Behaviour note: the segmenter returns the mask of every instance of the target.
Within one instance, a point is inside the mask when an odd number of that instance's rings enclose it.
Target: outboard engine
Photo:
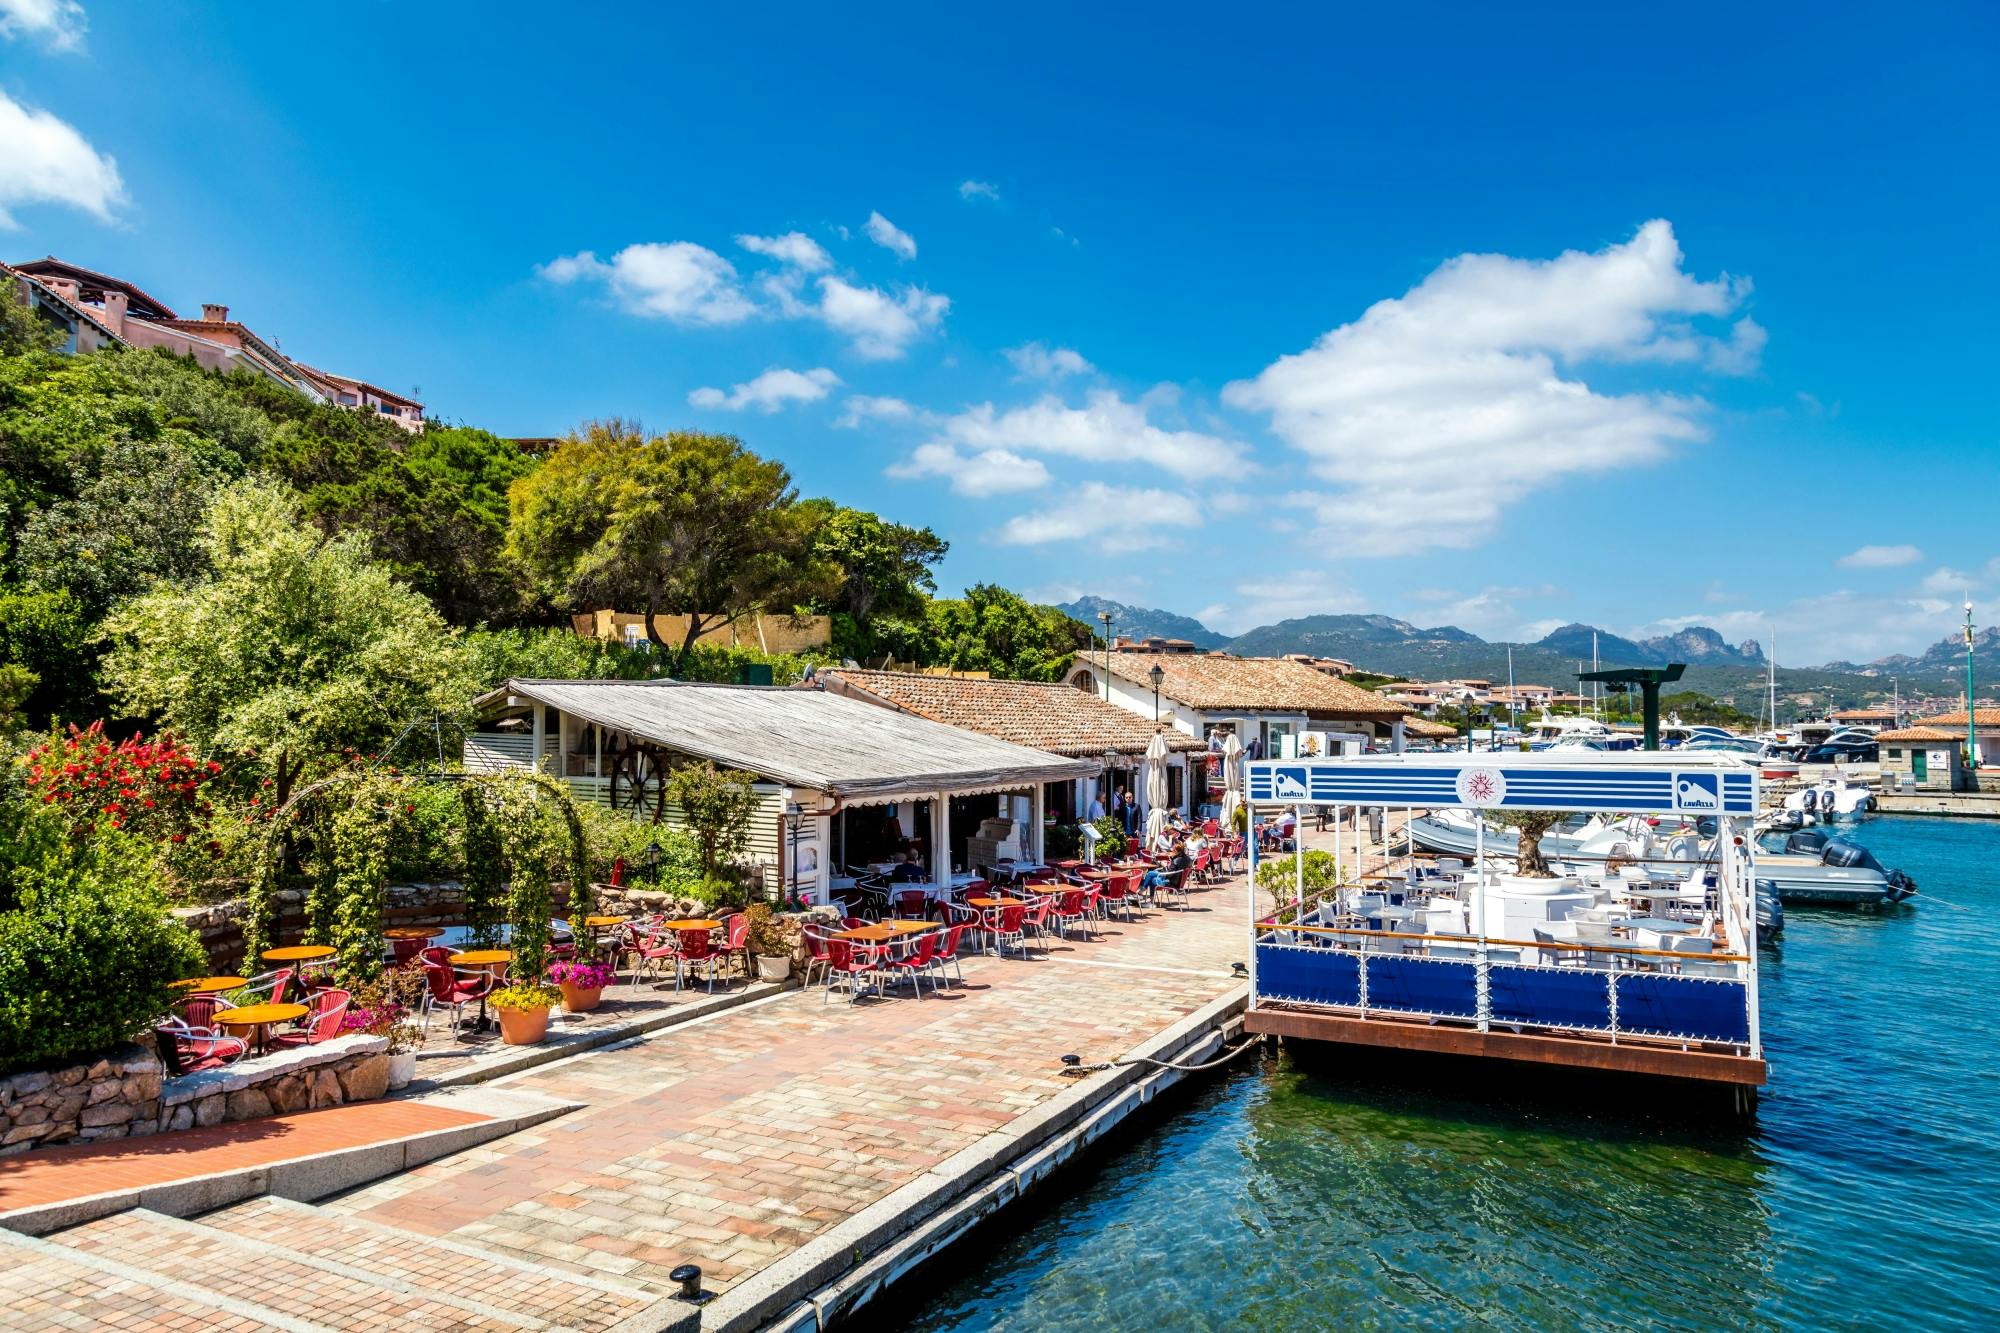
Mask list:
[[[1839,839],[1827,839],[1821,853],[1821,864],[1832,867],[1882,870],[1879,863],[1868,850],[1856,844]]]
[[[1888,872],[1888,900],[1893,903],[1903,902],[1917,893],[1917,886],[1914,880],[1901,870]]]
[[[1774,942],[1783,930],[1783,910],[1774,881],[1759,879],[1754,884],[1754,904],[1760,942]]]
[[[1798,854],[1819,856],[1830,841],[1826,833],[1815,830],[1799,830],[1788,835],[1784,848],[1785,854]]]

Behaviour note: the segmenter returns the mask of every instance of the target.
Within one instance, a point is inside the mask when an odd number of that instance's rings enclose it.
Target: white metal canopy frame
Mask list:
[[[1761,1064],[1752,824],[1758,811],[1758,769],[1735,755],[1634,752],[1573,756],[1542,753],[1428,754],[1247,762],[1244,799],[1250,808],[1250,1002],[1333,1011],[1346,1018],[1414,1021],[1494,1032],[1681,1044],[1683,1049],[1726,1050]],[[1700,888],[1712,867],[1722,952],[1680,958],[1665,950],[1551,944],[1548,934],[1526,941],[1490,930],[1489,898],[1504,903],[1511,886],[1489,876],[1484,814],[1507,810],[1717,820],[1712,852],[1685,863]],[[1309,920],[1304,911],[1304,841],[1294,839],[1294,919],[1259,919],[1255,819],[1259,807],[1312,807],[1334,811],[1336,879],[1346,892],[1360,892],[1363,810],[1462,810],[1474,813],[1478,845],[1463,886],[1471,911],[1470,932],[1365,931]],[[1353,874],[1343,864],[1341,811],[1355,808]]]

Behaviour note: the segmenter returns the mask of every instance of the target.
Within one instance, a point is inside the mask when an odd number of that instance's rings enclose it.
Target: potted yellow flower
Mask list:
[[[516,982],[492,992],[488,999],[489,1006],[498,1016],[503,1042],[513,1045],[529,1045],[539,1043],[546,1035],[551,1010],[563,997],[558,987],[542,983]]]

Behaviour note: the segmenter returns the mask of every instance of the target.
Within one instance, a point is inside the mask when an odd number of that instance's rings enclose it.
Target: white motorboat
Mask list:
[[[1854,821],[1875,810],[1877,804],[1875,790],[1866,784],[1853,783],[1839,777],[1829,777],[1786,796],[1782,809],[1801,816],[1801,824],[1808,818],[1821,822]]]

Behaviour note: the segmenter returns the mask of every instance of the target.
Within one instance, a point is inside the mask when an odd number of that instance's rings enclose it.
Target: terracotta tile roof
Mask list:
[[[1877,742],[1905,742],[1960,741],[1965,737],[1963,731],[1951,731],[1932,725],[1919,724],[1900,729],[1880,732],[1876,738]]]
[[[1456,729],[1446,724],[1415,716],[1404,718],[1404,730],[1407,737],[1427,739],[1442,739],[1455,737],[1459,734]]]
[[[1896,715],[1893,709],[1881,708],[1854,708],[1834,711],[1831,715],[1834,720],[1853,720],[1858,721],[1886,719],[1893,721]]]
[[[1962,708],[1947,714],[1914,720],[1912,726],[1956,727],[1962,732],[1967,725],[1967,712]],[[1980,707],[1975,710],[1976,727],[2000,730],[2000,708],[1990,707]]]
[[[1109,658],[1110,674],[1151,689],[1149,672],[1156,663],[1165,672],[1160,694],[1193,709],[1209,710],[1294,711],[1336,718],[1391,720],[1408,710],[1381,696],[1287,659],[1127,652],[1113,652]],[[1102,665],[1100,658],[1079,665]]]
[[[1104,700],[1096,694],[1064,684],[929,675],[921,673],[835,668],[820,671],[830,690],[850,690],[929,719],[1043,751],[1071,757],[1094,757],[1109,751],[1135,755],[1144,751],[1156,729],[1148,719]],[[1171,751],[1203,750],[1202,742],[1170,728],[1164,730]]]

